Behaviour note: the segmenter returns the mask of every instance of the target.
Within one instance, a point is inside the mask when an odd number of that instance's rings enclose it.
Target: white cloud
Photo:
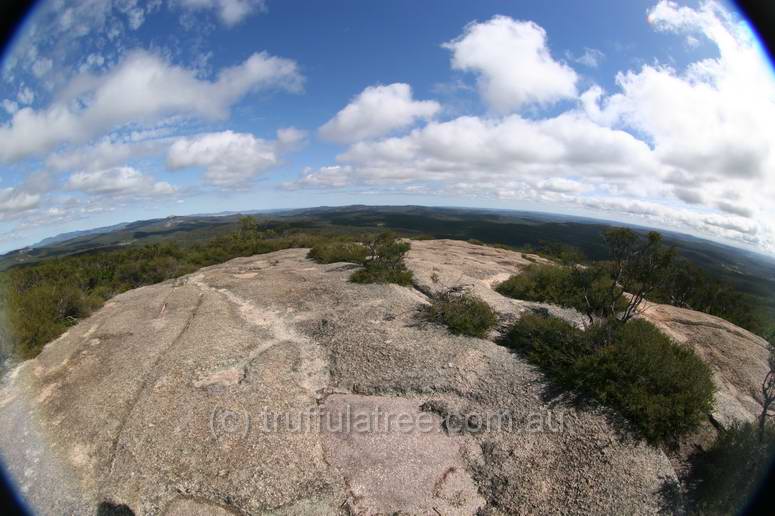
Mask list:
[[[40,200],[40,195],[36,193],[31,193],[15,188],[4,188],[0,190],[0,217],[21,213],[36,208]]]
[[[15,113],[19,110],[19,106],[16,102],[9,99],[4,99],[2,102],[2,106],[5,111],[10,115],[16,114]]]
[[[283,184],[284,188],[293,190],[301,188],[334,188],[347,186],[353,182],[352,171],[352,167],[348,166],[343,166],[335,165],[313,169],[310,166],[305,168],[298,180],[291,182],[287,182]]]
[[[29,87],[23,86],[19,90],[17,97],[18,102],[24,105],[29,105],[34,101],[35,95],[33,91]]]
[[[364,139],[374,138],[411,125],[418,119],[431,119],[440,109],[440,105],[434,101],[417,101],[413,99],[411,87],[401,82],[388,85],[369,86],[365,89],[331,119],[319,129],[320,135],[327,140],[343,143],[348,143]]]
[[[707,3],[696,9],[661,1],[650,11],[648,20],[657,29],[705,39],[718,47],[719,57],[702,59],[680,71],[657,62],[617,74],[616,91],[610,93],[595,85],[576,96],[574,75],[570,69],[563,87],[545,90],[518,75],[538,62],[556,71],[568,68],[549,57],[544,30],[534,24],[501,17],[469,26],[461,38],[449,44],[455,68],[480,72],[479,90],[495,111],[505,112],[517,108],[575,96],[577,107],[555,116],[526,118],[515,114],[458,117],[444,122],[432,121],[399,137],[356,141],[337,158],[338,165],[306,170],[289,187],[366,187],[387,192],[411,189],[445,195],[480,196],[574,206],[582,209],[649,221],[657,226],[677,228],[758,248],[775,255],[775,212],[771,201],[775,196],[775,81],[751,31],[716,3]],[[515,56],[529,54],[512,40],[542,56],[519,68]],[[554,94],[536,97],[543,90]],[[531,72],[537,82],[544,77]]]
[[[591,48],[585,48],[583,53],[579,56],[573,56],[571,53],[570,57],[572,60],[578,63],[591,68],[597,68],[603,60],[605,58],[605,54],[601,51],[597,49]]]
[[[86,171],[77,172],[70,175],[66,185],[68,189],[75,190],[94,195],[106,195],[114,197],[130,196],[135,197],[148,197],[162,195],[169,195],[175,193],[176,189],[167,182],[157,181],[132,167],[122,166],[102,170]]]
[[[273,141],[257,138],[251,134],[228,131],[203,134],[175,141],[169,149],[167,160],[168,167],[173,170],[191,167],[201,167],[205,169],[204,178],[205,182],[221,188],[242,188],[262,173],[267,171],[280,163],[280,153],[288,148],[289,144],[298,144],[303,135],[295,129],[279,130],[278,140]]]
[[[51,149],[62,142],[82,142],[108,129],[131,122],[150,122],[173,114],[192,115],[210,119],[222,119],[227,116],[230,106],[246,94],[257,89],[279,88],[298,92],[303,80],[294,62],[262,53],[255,53],[240,65],[222,70],[217,79],[213,82],[198,79],[193,71],[170,64],[159,57],[144,51],[134,51],[108,73],[97,76],[82,74],[72,81],[57,100],[44,110],[21,108],[7,125],[0,127],[0,161],[11,161]]]
[[[37,78],[41,78],[47,74],[51,70],[53,66],[53,60],[46,58],[40,58],[33,63],[31,68],[32,72]]]
[[[177,0],[182,7],[194,10],[202,10],[207,9],[216,11],[220,20],[227,26],[232,26],[237,24],[250,15],[266,11],[266,4],[265,0]]]
[[[504,113],[532,104],[547,105],[576,95],[577,75],[573,69],[553,59],[547,46],[547,36],[543,28],[531,21],[518,21],[505,16],[497,16],[486,22],[470,24],[460,37],[443,45],[452,51],[452,68],[477,73],[479,90],[485,101],[496,111]]]
[[[46,161],[46,166],[55,171],[67,171],[79,169],[93,171],[107,169],[134,159],[162,153],[170,143],[165,140],[156,140],[137,142],[112,141],[108,139],[103,139],[92,145],[80,147],[64,152],[49,155]]]
[[[282,128],[277,131],[277,146],[280,151],[295,150],[305,143],[307,136],[307,132],[293,127],[289,127],[287,128]]]
[[[590,186],[578,181],[560,177],[554,177],[542,181],[537,185],[540,189],[552,192],[563,193],[581,193],[590,190]]]
[[[704,199],[702,193],[696,189],[676,187],[673,191],[676,197],[682,201],[688,204],[702,204]]]
[[[751,207],[743,205],[738,202],[732,202],[724,200],[720,200],[715,204],[721,211],[735,215],[748,218],[753,217],[754,211]]]
[[[390,138],[374,142],[368,141],[356,143],[338,158],[341,162],[354,165],[364,172],[363,177],[368,178],[369,174],[381,176],[388,171],[392,178],[427,180],[473,179],[484,176],[547,179],[561,174],[586,176],[587,179],[632,177],[647,171],[655,172],[658,165],[647,145],[626,132],[600,126],[576,113],[566,113],[555,118],[533,121],[514,115],[496,119],[488,119],[477,117],[461,117],[445,122],[433,122],[402,137]]]

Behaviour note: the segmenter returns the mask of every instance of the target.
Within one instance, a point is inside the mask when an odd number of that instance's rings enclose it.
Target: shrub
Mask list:
[[[571,280],[572,268],[543,264],[531,264],[523,270],[521,274],[515,275],[497,286],[496,291],[508,297],[530,301],[545,302],[560,305],[566,305],[573,294]]]
[[[354,272],[350,278],[350,282],[362,284],[377,283],[381,284],[392,283],[404,286],[408,286],[412,284],[413,274],[408,270],[394,270],[374,266],[364,268]]]
[[[714,388],[709,368],[690,348],[677,345],[650,323],[639,319],[617,328],[612,343],[606,345],[593,354],[583,358],[579,363],[579,370],[586,374],[582,387],[602,402],[616,408],[631,420],[646,438],[653,442],[666,441],[696,428],[711,407]]]
[[[553,380],[566,387],[570,388],[574,387],[576,382],[573,371],[576,363],[583,357],[591,352],[587,347],[587,342],[582,331],[559,318],[529,313],[522,316],[509,330],[504,339],[505,344],[526,357],[531,362],[543,369]]]
[[[606,319],[616,319],[625,322],[636,316],[644,299],[658,290],[665,281],[674,259],[675,250],[666,248],[659,233],[651,231],[644,240],[630,229],[614,228],[604,233],[611,260],[584,267],[574,265],[559,267],[547,265],[531,265],[520,275],[514,276],[499,286],[498,291],[507,296],[527,300],[546,302],[574,308],[585,314],[592,324],[595,317]],[[558,259],[569,261],[576,259],[574,253],[560,249],[558,253]]]
[[[476,337],[485,337],[491,328],[495,326],[497,320],[493,311],[487,303],[472,294],[462,294],[447,292],[434,299],[428,310],[429,319],[446,325],[452,333]]]
[[[596,317],[605,319],[614,318],[617,313],[621,313],[627,306],[622,289],[615,284],[606,270],[598,266],[581,267],[573,266],[561,266],[542,264],[531,264],[520,274],[513,276],[498,286],[496,290],[503,295],[517,299],[549,303],[576,309],[587,316],[591,325]]]
[[[366,256],[363,262],[363,268],[353,273],[350,280],[356,283],[395,283],[401,285],[410,285],[413,277],[411,272],[405,267],[404,257],[410,248],[410,243],[399,241],[393,233],[385,232],[373,237],[367,238],[363,244],[366,250]]]
[[[308,255],[309,258],[319,263],[326,264],[340,262],[347,262],[361,264],[365,262],[367,255],[367,248],[358,242],[322,242],[311,249]]]
[[[556,318],[527,314],[510,329],[503,342],[521,353],[543,370],[548,378],[564,389],[574,390],[577,394],[594,399],[616,410],[627,418],[641,435],[653,443],[666,442],[697,427],[704,414],[710,410],[713,392],[710,369],[690,349],[677,345],[652,325],[642,320],[633,320],[626,324],[615,321],[595,325],[584,331]]]
[[[694,509],[700,514],[740,514],[759,488],[765,488],[762,483],[775,453],[775,427],[767,425],[764,433],[761,437],[757,428],[753,423],[740,423],[720,432],[716,441],[707,450],[698,452],[693,458],[689,482],[689,496]]]

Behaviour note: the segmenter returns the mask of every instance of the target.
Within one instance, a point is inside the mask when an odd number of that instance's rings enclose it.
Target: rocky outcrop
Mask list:
[[[124,293],[7,375],[0,393],[0,448],[7,466],[30,503],[42,514],[93,513],[101,503],[125,504],[137,514],[527,514],[655,514],[663,508],[663,487],[677,480],[670,462],[662,452],[616,430],[605,413],[548,400],[540,372],[489,340],[452,336],[444,328],[422,322],[416,314],[435,290],[464,284],[486,299],[507,321],[535,304],[501,298],[491,287],[538,257],[454,241],[417,241],[406,261],[418,280],[416,288],[348,283],[351,264],[318,265],[306,259],[306,250],[298,249],[233,260],[172,281]],[[737,385],[748,380],[724,369],[737,366],[731,361],[719,366],[719,377]],[[687,325],[668,318],[661,322],[677,333]],[[550,308],[570,319],[573,312]]]

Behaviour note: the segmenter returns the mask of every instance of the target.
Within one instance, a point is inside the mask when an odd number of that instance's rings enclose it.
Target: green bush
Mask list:
[[[411,272],[405,267],[404,257],[410,248],[410,243],[400,241],[392,232],[386,232],[372,237],[366,238],[363,244],[366,250],[366,256],[363,262],[363,268],[353,273],[350,280],[355,283],[393,283],[406,286],[411,285],[413,276]]]
[[[697,427],[702,418],[711,408],[713,388],[710,369],[691,350],[675,343],[648,322],[637,319],[624,324],[616,321],[595,325],[584,331],[556,318],[529,314],[522,317],[510,330],[503,341],[506,345],[515,349],[541,368],[550,379],[563,388],[576,391],[579,395],[592,398],[616,410],[627,418],[641,435],[653,443],[667,442]]]
[[[573,295],[572,286],[572,268],[542,264],[530,264],[519,274],[513,276],[496,287],[496,291],[508,297],[529,301],[545,302],[560,305],[565,305]]]
[[[530,264],[522,273],[511,277],[496,287],[497,292],[508,297],[530,301],[543,302],[576,309],[587,317],[591,325],[596,319],[613,319],[626,312],[628,305],[623,289],[615,283],[604,265],[598,264],[584,267],[574,266],[562,266],[543,264]]]
[[[367,250],[365,246],[356,242],[321,242],[310,250],[308,257],[318,263],[327,264],[341,262],[346,262],[362,264],[366,261],[367,255]]]
[[[409,287],[412,283],[413,276],[410,270],[395,270],[377,266],[369,266],[354,272],[350,277],[350,281],[354,283],[364,284],[377,283],[382,284],[391,283]]]
[[[474,295],[468,294],[445,293],[433,300],[431,305],[428,309],[428,316],[432,320],[446,325],[453,334],[458,334],[481,338],[486,336],[490,329],[495,326],[497,320],[495,314],[488,304]]]
[[[764,434],[760,436],[757,426],[751,423],[739,423],[726,430],[721,431],[716,441],[706,450],[698,452],[694,457],[689,482],[689,493],[693,508],[698,514],[717,515],[740,514],[759,488],[766,488],[762,484],[775,454],[775,428],[771,425],[766,425]]]

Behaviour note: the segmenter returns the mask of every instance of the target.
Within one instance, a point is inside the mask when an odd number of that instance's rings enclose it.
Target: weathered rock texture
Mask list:
[[[417,278],[417,288],[349,284],[350,264],[318,265],[306,259],[306,250],[298,249],[233,260],[177,280],[126,292],[48,346],[37,359],[23,363],[6,377],[0,395],[0,450],[8,468],[30,503],[41,514],[91,514],[101,503],[126,504],[137,514],[547,514],[655,514],[662,508],[662,488],[677,478],[670,462],[661,451],[616,431],[604,413],[545,401],[543,377],[524,361],[488,340],[451,336],[444,328],[421,322],[417,314],[431,291],[466,284],[508,320],[534,304],[504,299],[490,288],[530,262],[518,253],[450,241],[414,241],[408,261]],[[711,361],[737,410],[750,413],[757,403],[744,395],[760,364],[759,342],[749,334],[701,315],[658,306],[650,315]],[[552,308],[557,314],[573,319],[573,312]]]

